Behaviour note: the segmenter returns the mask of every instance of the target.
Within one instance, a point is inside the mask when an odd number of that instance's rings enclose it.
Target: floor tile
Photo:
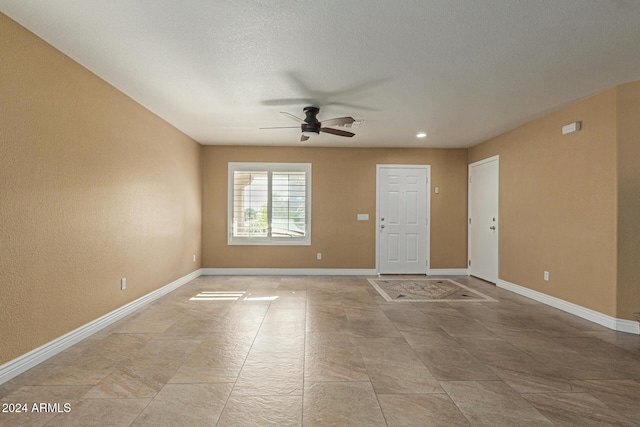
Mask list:
[[[201,343],[178,369],[169,382],[174,383],[202,383],[235,382],[246,359],[254,339],[255,333],[243,334],[212,335]]]
[[[215,425],[231,392],[232,384],[166,384],[136,419],[132,425],[137,427],[142,426],[178,425],[191,426],[208,426]]]
[[[479,323],[470,318],[465,316],[460,318],[436,316],[433,317],[429,316],[433,322],[446,332],[452,336],[456,337],[473,336],[471,337],[484,336],[494,336],[495,334],[488,329],[484,327]]]
[[[616,411],[630,419],[635,420],[640,420],[640,382],[632,380],[576,380],[571,382],[577,385],[576,386],[585,391]]]
[[[450,347],[414,347],[415,352],[432,374],[438,380],[450,381],[465,380],[499,380],[500,378],[490,369],[464,348]]]
[[[606,425],[613,426],[626,426],[628,427],[637,426],[637,419],[631,419],[627,418],[589,394],[585,393],[556,393],[552,394],[525,394],[522,396],[526,399],[544,415],[556,425],[563,426],[602,426]]]
[[[520,393],[568,392],[577,391],[577,386],[564,377],[562,369],[543,363],[507,342],[501,339],[466,339],[460,342],[466,349],[494,372],[500,379],[504,381],[515,390]]]
[[[353,317],[349,319],[349,330],[354,336],[363,337],[399,337],[401,336],[399,332],[388,319],[384,318]]]
[[[89,398],[153,398],[161,388],[166,384],[195,349],[200,342],[191,340],[158,340],[150,342],[136,354],[135,358],[113,370],[109,375],[105,377],[83,396]]]
[[[234,389],[235,395],[302,395],[303,389],[303,361],[300,359],[287,359],[277,355],[264,358],[251,363],[249,362],[245,363],[235,384]]]
[[[640,356],[640,341],[637,335],[621,332],[609,330],[604,331],[589,331],[589,335],[598,338],[603,341],[615,345],[620,348],[624,349],[631,352],[637,356]]]
[[[401,334],[412,348],[428,347],[456,347],[460,348],[461,346],[460,342],[455,338],[448,334],[438,327],[435,329],[431,329],[431,328],[421,331],[401,332]]]
[[[308,427],[338,427],[355,426],[382,427],[386,424],[371,383],[367,382],[321,382],[305,387],[303,402],[303,426]]]
[[[236,396],[232,394],[227,402],[223,412],[216,426],[221,427],[295,427],[302,425],[302,396]]]
[[[367,372],[377,394],[396,394],[441,393],[442,389],[431,373],[402,338],[358,338],[357,341]]]
[[[502,427],[523,426],[554,425],[529,403],[504,383],[499,381],[462,381],[460,382],[440,382],[443,388],[472,425]]]
[[[470,426],[469,422],[447,394],[409,394],[387,395],[377,395],[388,427],[407,427],[424,426],[443,427]]]
[[[412,332],[421,332],[426,330],[429,328],[436,328],[441,329],[424,314],[421,310],[402,307],[394,307],[391,309],[387,308],[383,308],[384,313],[398,331]]]
[[[317,382],[322,381],[370,381],[365,365],[354,339],[350,334],[338,332],[308,332],[305,350],[305,381]]]
[[[307,307],[306,320],[306,330],[309,331],[331,332],[338,331],[349,331],[349,322],[344,309],[340,306],[315,305],[311,305]]]

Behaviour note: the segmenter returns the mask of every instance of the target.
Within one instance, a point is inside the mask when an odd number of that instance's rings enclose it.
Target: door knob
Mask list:
[[[491,226],[490,228],[491,230],[495,230],[497,228],[495,226]]]
[[[385,228],[385,225],[381,225],[381,228]]]

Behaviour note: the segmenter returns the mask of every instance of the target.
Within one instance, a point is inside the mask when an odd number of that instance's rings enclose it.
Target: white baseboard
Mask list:
[[[499,279],[496,284],[499,287],[529,298],[553,307],[614,330],[624,332],[640,335],[640,330],[638,322],[615,318],[604,314],[578,305],[546,294],[527,288]]]
[[[640,324],[636,321],[627,320],[623,319],[616,319],[616,326],[615,330],[619,331],[633,334],[640,335]]]
[[[93,321],[86,324],[27,353],[0,366],[0,385],[20,374],[55,355],[135,311],[198,277],[202,274],[201,269],[197,270],[174,281]]]
[[[427,275],[432,275],[453,276],[467,276],[468,274],[468,270],[463,268],[464,269],[428,269],[427,271]]]
[[[376,276],[378,272],[374,269],[336,269],[282,268],[202,268],[202,275],[246,275],[250,276],[265,275],[289,275],[312,276],[320,275],[331,276],[352,276]],[[467,269],[429,269],[426,275],[438,275],[449,276],[460,275],[464,276],[468,275]]]
[[[283,268],[202,268],[202,275],[245,275],[249,276],[262,275],[288,275],[311,276],[323,275],[326,276],[372,276],[377,274],[376,269],[333,269]]]

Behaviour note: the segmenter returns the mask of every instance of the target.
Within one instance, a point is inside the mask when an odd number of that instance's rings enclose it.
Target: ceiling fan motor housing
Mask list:
[[[319,134],[321,126],[321,123],[317,119],[317,115],[319,111],[319,108],[310,106],[311,107],[305,107],[303,110],[306,116],[304,121],[301,125],[301,129],[303,133],[308,132]]]

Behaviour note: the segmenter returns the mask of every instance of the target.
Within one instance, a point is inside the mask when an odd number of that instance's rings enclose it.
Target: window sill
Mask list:
[[[231,246],[311,246],[311,238],[301,239],[294,239],[296,240],[289,239],[267,238],[262,239],[250,238],[238,238],[234,238],[228,239],[228,245]]]

